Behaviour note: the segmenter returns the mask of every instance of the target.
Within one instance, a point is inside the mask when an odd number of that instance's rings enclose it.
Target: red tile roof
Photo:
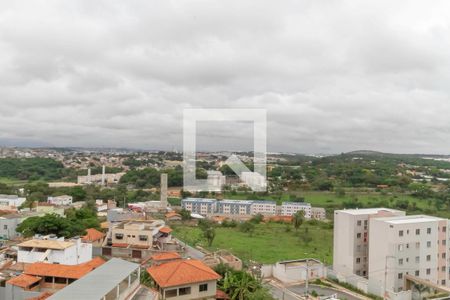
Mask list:
[[[193,259],[189,259],[185,260],[176,260],[159,265],[152,266],[146,270],[159,286],[164,288],[174,286],[216,280],[220,279],[220,275],[215,272],[201,261]]]
[[[176,259],[180,259],[182,257],[176,252],[166,252],[162,253],[158,253],[151,256],[151,259],[155,261],[166,260]]]
[[[30,265],[26,267],[24,273],[30,275],[40,276],[57,277],[65,278],[78,279],[90,272],[101,265],[106,262],[101,258],[97,257],[88,262],[77,265],[71,265],[53,264],[37,262]]]
[[[7,281],[8,284],[16,286],[23,288],[26,288],[35,283],[41,280],[41,278],[25,274],[22,274],[18,276],[11,279]]]
[[[104,238],[105,234],[93,228],[88,228],[90,229],[86,229],[86,235],[82,237],[83,242],[84,241],[93,242]]]
[[[163,227],[159,230],[160,232],[168,234],[172,232],[172,229],[170,227],[164,226],[166,227]]]

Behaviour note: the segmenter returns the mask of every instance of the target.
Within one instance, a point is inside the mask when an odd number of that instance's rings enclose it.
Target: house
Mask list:
[[[120,300],[131,299],[140,285],[140,265],[116,258],[113,258],[68,286],[58,291],[49,297],[48,300],[54,300],[105,299],[111,300],[114,299]],[[151,297],[144,299],[155,299]]]
[[[325,278],[327,274],[326,272],[327,268],[323,263],[318,260],[309,258],[311,259],[303,259],[283,261],[278,262],[273,265],[264,265],[262,269],[263,274],[261,275],[265,278],[275,278],[284,284],[288,284],[296,282],[303,281],[307,279],[313,280],[323,278]]]
[[[53,264],[38,262],[26,266],[24,272],[17,276],[12,278],[6,282],[5,299],[27,299],[32,296],[37,297],[44,291],[50,291],[54,292],[67,286],[105,263],[104,259],[96,258],[82,264],[75,265]]]
[[[181,215],[175,212],[170,212],[166,214],[165,213],[165,217],[166,221],[180,221],[182,219]]]
[[[82,241],[83,242],[87,243],[91,243],[93,246],[94,247],[102,247],[100,246],[104,243],[103,242],[105,235],[104,233],[99,231],[94,228],[88,228],[90,229],[86,229],[86,235],[85,235],[81,237]]]
[[[20,263],[27,263],[44,262],[68,265],[77,265],[88,261],[92,259],[92,244],[88,243],[83,243],[80,238],[76,238],[68,240],[64,240],[64,238],[58,238],[50,236],[37,236],[34,238],[18,244],[18,256],[17,261]]]
[[[16,195],[8,195],[0,194],[0,207],[12,207],[17,208],[21,206],[26,200],[26,198],[24,197],[20,197]]]
[[[220,250],[215,252],[207,254],[203,257],[202,262],[203,262],[208,266],[214,269],[217,265],[222,264],[226,265],[236,270],[241,270],[243,266],[242,261],[242,260],[237,257],[230,252],[225,250]]]
[[[66,195],[62,195],[60,196],[50,196],[47,198],[47,202],[56,205],[71,205],[73,200],[72,196]]]
[[[129,221],[125,221],[113,226],[108,233],[107,238],[103,244],[102,255],[125,258],[130,258],[136,260],[151,256],[154,251],[180,251],[181,247],[178,243],[172,240],[171,229],[165,225],[164,221],[160,220],[133,220]]]
[[[197,299],[215,299],[217,288],[216,289],[217,281],[222,277],[199,260],[191,259],[187,259],[185,260],[176,260],[168,262],[164,264],[151,266],[147,270],[150,275],[157,285],[157,289],[160,295],[164,299],[182,300]]]
[[[16,230],[19,224],[25,220],[30,217],[41,216],[45,215],[45,212],[39,211],[40,212],[34,211],[27,211],[19,213],[11,213],[4,215],[0,217],[0,239],[15,239],[21,235]]]

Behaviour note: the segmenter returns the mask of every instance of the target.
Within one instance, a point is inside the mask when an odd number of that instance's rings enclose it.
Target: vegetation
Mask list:
[[[312,238],[307,244],[301,239],[305,232],[285,231],[285,224],[268,222],[270,223],[253,224],[254,230],[251,235],[241,229],[241,225],[229,226],[234,223],[232,222],[224,222],[222,225],[215,228],[215,237],[210,247],[203,235],[201,229],[197,227],[181,226],[173,226],[174,231],[174,235],[191,245],[200,245],[205,247],[212,251],[219,249],[224,249],[228,250],[244,260],[253,260],[263,263],[273,263],[278,261],[306,257],[316,258],[326,262],[328,264],[332,263],[332,224],[315,221],[305,221],[302,227],[308,228],[308,235]]]
[[[229,295],[232,300],[272,300],[273,298],[266,287],[264,287],[261,280],[255,276],[245,271],[237,271],[230,268],[220,263],[214,270],[222,276],[218,283],[218,288],[222,290]]]
[[[31,217],[26,219],[15,229],[24,236],[29,237],[38,234],[46,235],[53,234],[67,238],[77,236],[84,235],[86,228],[99,228],[99,222],[95,212],[88,208],[82,208],[78,210],[72,209],[68,210],[65,217],[55,214],[47,214],[41,217]]]
[[[15,158],[2,158],[0,161],[0,177],[5,178],[21,180],[57,180],[69,175],[70,170],[64,168],[63,164],[52,159],[44,158],[29,158],[25,159]]]

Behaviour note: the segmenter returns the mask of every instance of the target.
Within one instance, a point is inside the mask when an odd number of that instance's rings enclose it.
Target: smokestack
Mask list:
[[[161,175],[160,182],[161,180],[160,193],[160,197],[161,207],[162,209],[166,209],[168,205],[167,198],[167,194],[168,178],[166,173],[162,173]]]
[[[91,170],[92,169],[88,168],[87,183],[90,184],[91,184]]]
[[[103,165],[102,168],[102,174],[101,181],[101,185],[105,185],[105,165]]]

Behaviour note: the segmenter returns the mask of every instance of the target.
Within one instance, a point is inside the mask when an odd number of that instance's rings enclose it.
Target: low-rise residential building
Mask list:
[[[7,214],[0,217],[0,239],[5,239],[9,240],[14,239],[21,235],[16,230],[19,225],[25,220],[30,217],[36,217],[45,215],[48,212],[42,211],[26,211],[24,212]]]
[[[252,200],[251,210],[251,214],[254,215],[258,214],[267,215],[276,215],[276,202],[274,201],[268,201],[262,200],[258,201],[254,200],[253,202]]]
[[[323,263],[316,259],[303,259],[283,261],[278,262],[272,265],[264,265],[262,269],[262,276],[265,278],[275,278],[281,282],[285,284],[290,284],[308,279],[312,281],[316,279],[326,278],[327,274],[327,267]]]
[[[68,286],[56,292],[47,299],[52,300],[62,300],[95,299],[120,300],[131,299],[138,288],[140,284],[140,268],[139,264],[132,263],[121,259],[113,258]],[[146,299],[154,299],[153,298],[144,298]]]
[[[182,300],[201,299],[215,299],[217,288],[217,282],[220,278],[220,275],[200,261],[193,259],[188,259],[186,260],[176,260],[158,265],[154,265],[147,269],[148,272],[157,285],[156,287],[160,295],[164,299]]]
[[[304,216],[307,220],[311,218],[311,205],[310,203],[300,202],[283,202],[281,208],[281,214],[285,216],[291,216],[298,212],[298,211],[302,211],[304,212]]]
[[[317,220],[325,220],[326,218],[326,212],[325,208],[319,207],[311,207],[311,218]]]
[[[56,205],[71,205],[73,200],[73,197],[68,195],[61,195],[59,196],[50,196],[47,198],[47,202]]]
[[[187,199],[182,199],[181,204],[182,208],[196,214],[205,215],[212,214],[216,212],[217,210],[217,200],[215,199],[192,198],[191,198],[185,198]]]
[[[145,219],[144,214],[141,212],[136,212],[132,210],[120,208],[116,208],[112,209],[107,210],[107,221],[110,223],[118,223],[129,220],[134,220]]]
[[[149,221],[127,221],[123,222],[116,226],[112,228],[112,233],[111,237],[113,246],[119,244],[124,244],[136,246],[140,248],[150,248],[153,244],[154,240],[156,240],[161,229],[165,228],[165,223],[161,220],[153,220]]]
[[[243,200],[229,200],[223,199],[225,200],[217,201],[217,213],[221,214],[230,215],[250,215],[251,213],[251,207],[253,203],[253,201]]]
[[[12,208],[10,207],[16,208],[20,207],[26,200],[26,198],[24,197],[20,197],[16,195],[7,195],[1,194],[0,197],[0,207],[5,207]]]
[[[56,264],[73,265],[77,265],[88,261],[92,259],[92,245],[89,243],[83,243],[80,238],[76,238],[69,240],[64,240],[64,238],[59,238],[48,236],[42,237],[40,236],[18,244],[18,252],[17,261],[20,263],[27,263],[44,262]]]

